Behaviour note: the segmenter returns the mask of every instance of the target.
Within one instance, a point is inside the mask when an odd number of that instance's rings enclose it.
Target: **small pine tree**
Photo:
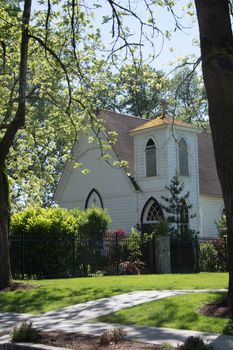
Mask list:
[[[183,194],[184,184],[181,180],[178,174],[176,173],[171,180],[170,186],[164,186],[170,192],[170,197],[160,196],[165,201],[167,205],[162,205],[162,207],[167,214],[168,212],[167,220],[169,224],[170,228],[170,233],[177,236],[189,236],[195,233],[188,228],[189,219],[195,217],[195,214],[190,215],[190,210],[193,205],[188,203],[189,193]]]

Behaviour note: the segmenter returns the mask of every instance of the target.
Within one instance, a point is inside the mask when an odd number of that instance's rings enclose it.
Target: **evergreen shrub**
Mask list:
[[[29,278],[36,277],[36,278],[55,277],[70,277],[74,271],[74,265],[77,271],[77,264],[82,262],[77,257],[86,257],[99,254],[103,235],[105,231],[110,223],[110,218],[106,211],[96,208],[88,209],[82,212],[77,209],[70,210],[59,208],[51,208],[29,207],[24,210],[12,216],[11,225],[11,251],[15,251],[12,255],[12,269],[16,277],[23,270],[24,274]]]

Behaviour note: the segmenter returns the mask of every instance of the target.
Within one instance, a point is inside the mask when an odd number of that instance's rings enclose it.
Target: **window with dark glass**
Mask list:
[[[157,172],[156,165],[156,149],[154,141],[151,139],[150,138],[148,142],[147,142],[145,151],[146,155],[146,177],[155,176]]]
[[[181,138],[181,139],[179,142],[179,174],[182,176],[189,176],[189,170],[188,153],[188,149],[187,144],[184,139],[185,138]]]

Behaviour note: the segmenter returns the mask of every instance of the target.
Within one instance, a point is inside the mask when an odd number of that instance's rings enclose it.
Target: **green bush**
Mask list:
[[[77,258],[77,265],[82,261],[82,272],[85,276],[89,273],[93,273],[102,268],[106,263],[106,257],[103,256],[101,252],[103,248],[103,238],[111,223],[111,219],[107,211],[99,208],[89,208],[80,213],[78,221],[78,229],[80,244],[79,251],[79,255]]]
[[[13,215],[11,223],[11,253],[12,269],[15,277],[19,276],[22,271],[29,278],[34,277],[38,278],[53,277],[68,277],[74,274],[85,274],[92,273],[94,268],[98,269],[103,258],[101,252],[103,244],[103,237],[110,224],[111,220],[108,214],[105,210],[97,208],[91,208],[82,212],[76,209],[70,210],[59,208],[50,208],[30,207],[20,212]]]
[[[181,350],[212,350],[213,348],[213,347],[209,345],[204,343],[204,341],[199,337],[195,337],[191,336],[187,338],[184,344],[179,346],[178,349]]]
[[[78,235],[78,216],[76,211],[72,213],[65,209],[61,208],[51,208],[29,207],[24,210],[12,216],[11,225],[11,250],[18,248],[20,252],[21,261],[15,260],[16,253],[12,254],[12,271],[17,274],[17,270],[22,271],[29,277],[64,276],[69,276],[71,271],[66,268],[71,265],[74,236]]]
[[[221,238],[217,238],[219,239],[214,239],[209,241],[200,243],[200,267],[201,271],[213,272],[216,271],[221,272],[226,271],[226,259],[225,244],[223,239]]]
[[[32,342],[36,341],[39,337],[39,330],[33,327],[32,322],[27,323],[29,322],[24,321],[20,326],[16,327],[14,327],[12,332],[11,334],[12,342]]]
[[[128,242],[129,258],[129,262],[133,263],[139,270],[143,267],[142,257],[141,242],[141,238],[139,234],[135,228],[133,228],[132,227],[130,236],[128,238]]]
[[[227,227],[226,216],[224,213],[216,224],[219,234],[220,237],[222,237],[226,235],[227,235]]]
[[[211,242],[204,242],[200,243],[200,270],[203,271],[209,272],[216,271],[216,263],[218,254],[214,246]]]

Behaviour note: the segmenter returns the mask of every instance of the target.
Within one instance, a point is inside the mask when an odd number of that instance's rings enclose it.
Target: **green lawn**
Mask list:
[[[0,292],[0,311],[5,311],[23,313],[31,313],[36,314],[87,301],[132,291],[146,290],[177,289],[213,289],[226,288],[228,281],[228,273],[200,273],[198,274],[180,274],[158,275],[115,276],[107,277],[93,277],[87,278],[65,279],[30,281],[24,283],[28,283],[39,286],[37,289],[31,290],[8,292]]]
[[[209,317],[201,315],[197,312],[200,306],[214,300],[222,300],[227,293],[192,293],[194,294],[181,295],[147,303],[119,311],[115,313],[99,318],[98,320],[103,322],[118,323],[136,325],[171,328],[218,333],[223,333],[229,322],[229,320],[215,317]]]

